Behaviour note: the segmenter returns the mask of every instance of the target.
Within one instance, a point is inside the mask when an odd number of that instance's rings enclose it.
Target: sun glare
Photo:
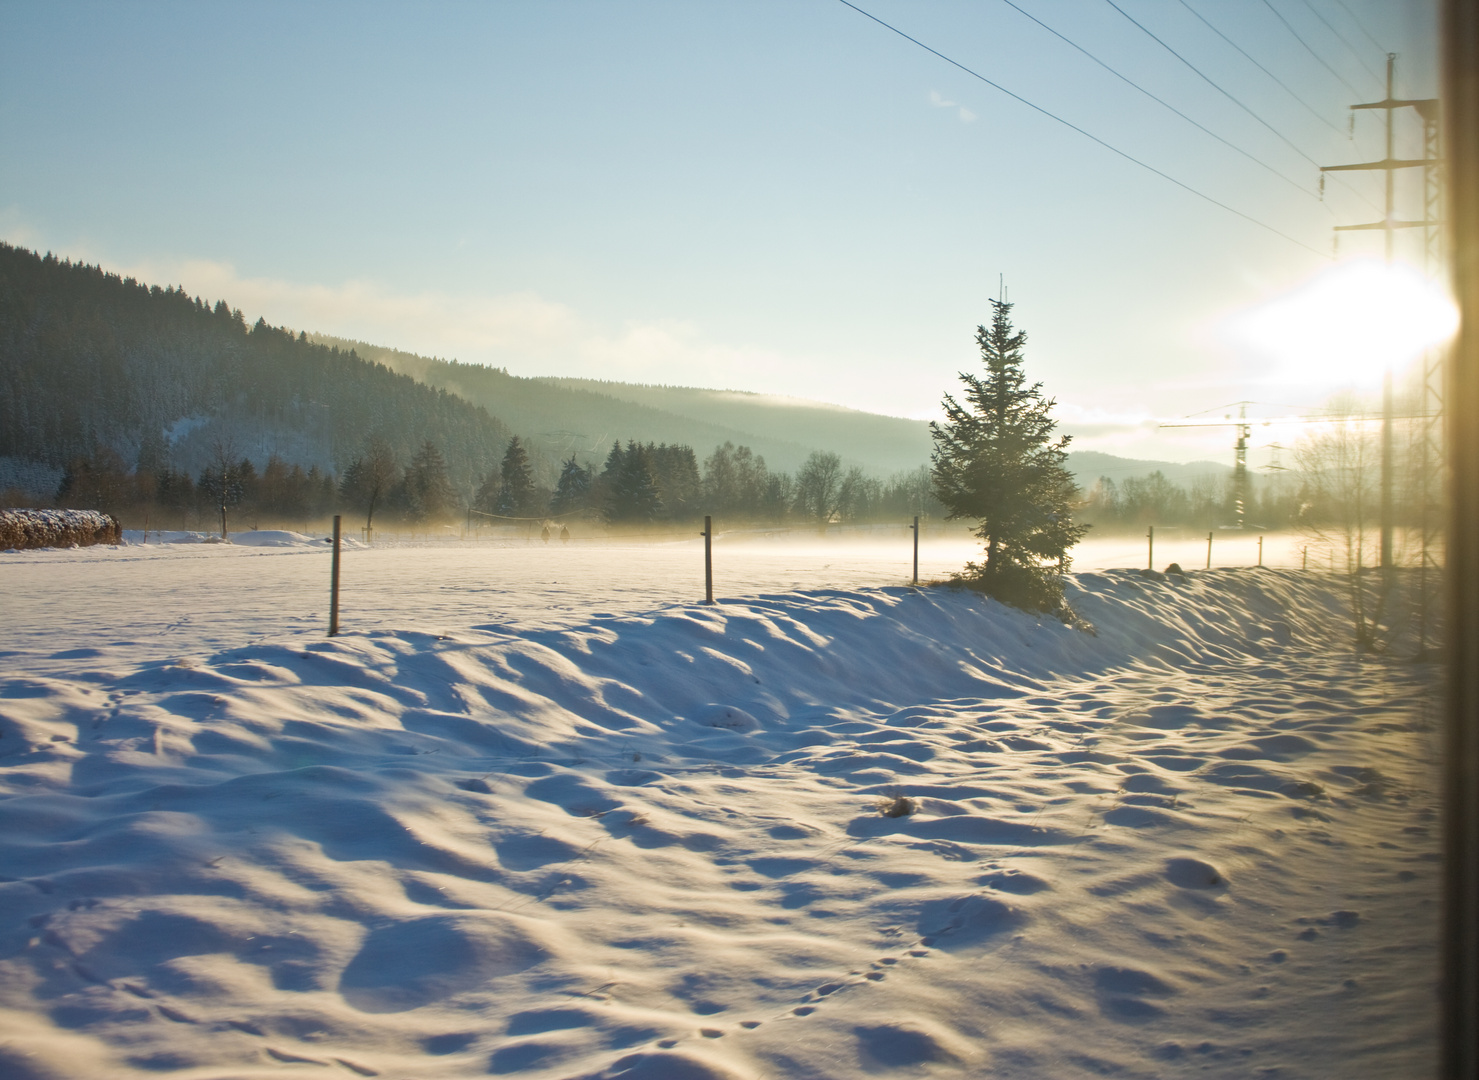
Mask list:
[[[1379,382],[1384,371],[1402,365],[1426,349],[1446,341],[1458,328],[1457,310],[1444,291],[1408,266],[1391,266],[1371,258],[1340,263],[1296,289],[1231,319],[1228,328],[1237,345],[1277,364],[1276,377],[1280,382],[1327,385],[1331,388],[1370,387]]]

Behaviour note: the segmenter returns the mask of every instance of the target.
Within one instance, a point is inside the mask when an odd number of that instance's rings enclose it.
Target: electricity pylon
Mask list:
[[[1244,529],[1249,495],[1247,453],[1252,425],[1246,415],[1246,407],[1253,402],[1244,401],[1235,403],[1239,408],[1238,418],[1234,421],[1229,413],[1220,421],[1192,421],[1183,423],[1159,424],[1159,428],[1188,427],[1213,427],[1234,426],[1236,430],[1234,476],[1234,505],[1237,528]]]
[[[1383,110],[1385,114],[1385,157],[1380,161],[1322,167],[1322,172],[1379,170],[1385,173],[1384,219],[1376,222],[1335,226],[1336,232],[1349,231],[1383,230],[1386,263],[1392,264],[1396,229],[1421,228],[1426,230],[1425,251],[1436,251],[1439,220],[1438,211],[1440,161],[1437,151],[1438,99],[1395,99],[1393,90],[1396,53],[1387,55],[1386,92],[1383,101],[1353,105],[1351,110]],[[1383,421],[1381,441],[1380,546],[1380,566],[1388,573],[1393,566],[1393,373],[1388,365],[1383,378]],[[1395,171],[1408,168],[1422,168],[1424,172],[1424,217],[1420,220],[1398,220],[1395,213]],[[1424,123],[1424,157],[1416,159],[1397,159],[1394,154],[1394,111],[1408,107],[1414,108]]]

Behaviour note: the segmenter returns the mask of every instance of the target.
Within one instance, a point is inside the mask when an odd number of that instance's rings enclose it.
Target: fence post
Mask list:
[[[1154,525],[1148,526],[1148,569],[1153,570]]]
[[[918,568],[919,562],[919,516],[915,515],[913,519],[913,523],[911,527],[913,534],[913,571],[912,584],[917,585],[919,578]]]
[[[1264,538],[1261,534],[1258,538],[1258,561],[1257,566],[1262,567],[1263,549],[1263,542]]]
[[[1212,557],[1212,549],[1214,532],[1209,531],[1207,539],[1207,549],[1206,568],[1210,569]]]
[[[339,594],[341,531],[341,515],[335,515],[333,519],[333,540],[331,568],[331,597],[328,636],[336,636],[338,632],[339,614]]]
[[[1302,565],[1301,567],[1302,571],[1307,569],[1307,546],[1302,547]]]
[[[704,550],[705,572],[705,587],[706,597],[704,603],[710,605],[714,603],[713,596],[712,561],[712,516],[706,515],[704,519],[704,530],[702,534],[705,541]]]

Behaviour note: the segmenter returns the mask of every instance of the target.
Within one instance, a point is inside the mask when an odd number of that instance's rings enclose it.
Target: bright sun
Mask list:
[[[1387,368],[1396,368],[1429,347],[1446,341],[1457,330],[1458,316],[1455,306],[1443,291],[1411,269],[1368,258],[1341,262],[1295,290],[1232,318],[1227,327],[1240,345],[1276,362],[1280,382],[1319,383],[1335,387],[1367,387],[1375,385]]]

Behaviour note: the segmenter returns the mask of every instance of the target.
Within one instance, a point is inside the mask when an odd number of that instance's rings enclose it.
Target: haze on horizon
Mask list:
[[[836,0],[801,4],[311,5],[208,6],[6,3],[0,21],[0,239],[230,301],[254,319],[532,374],[686,385],[803,397],[893,415],[932,418],[958,371],[977,364],[973,333],[1004,283],[1029,344],[1027,371],[1053,395],[1076,448],[1163,460],[1226,459],[1223,430],[1157,430],[1154,423],[1249,399],[1286,413],[1315,408],[1354,377],[1339,357],[1308,363],[1256,347],[1238,330],[1331,267],[1332,227],[1380,217],[1376,174],[1332,178],[1321,201],[1317,165],[1374,160],[1383,152],[1379,113],[1359,113],[1347,138],[1348,105],[1381,98],[1384,51],[1398,52],[1398,96],[1434,95],[1434,6],[1424,0],[1249,0],[1226,4],[1088,0],[910,4],[881,0],[858,6],[1033,103],[1205,195],[1201,199],[964,72]],[[1238,153],[1136,90],[1041,25],[1045,24],[1246,153]],[[1341,258],[1379,253],[1379,234],[1344,234]],[[1287,90],[1210,29],[1214,26],[1282,81]]]

